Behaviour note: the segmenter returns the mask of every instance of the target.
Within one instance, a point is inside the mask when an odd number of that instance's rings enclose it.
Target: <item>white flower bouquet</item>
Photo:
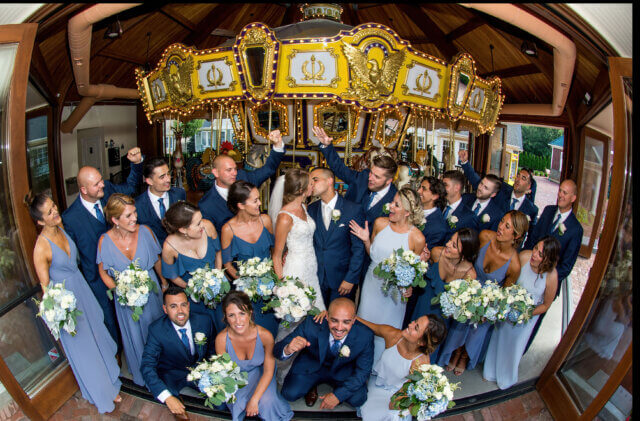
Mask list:
[[[459,383],[450,383],[443,373],[443,369],[436,365],[422,364],[406,378],[408,378],[399,391],[392,395],[391,400],[393,404],[393,408],[400,411],[400,416],[410,416],[414,417],[419,421],[429,420],[448,409],[452,408],[455,404],[452,399],[454,390],[458,389]]]
[[[233,281],[237,290],[244,291],[254,303],[261,298],[267,300],[272,296],[277,277],[273,269],[273,261],[269,258],[262,259],[255,257],[238,263],[238,278]]]
[[[440,304],[443,316],[452,318],[460,323],[471,323],[475,325],[481,322],[485,312],[482,296],[482,285],[478,280],[466,279],[456,279],[445,285],[445,291],[432,299],[432,304]]]
[[[195,382],[203,397],[206,397],[205,401],[205,405],[211,408],[215,406],[219,406],[223,403],[232,403],[236,401],[235,393],[241,388],[248,384],[248,373],[241,370],[239,366],[233,361],[228,353],[218,355],[212,355],[208,360],[204,360],[195,367],[190,369],[186,380]]]
[[[309,286],[297,277],[286,276],[281,280],[276,281],[273,290],[273,296],[262,309],[264,310],[273,309],[277,318],[281,320],[283,327],[288,328],[292,322],[297,322],[307,315],[315,315],[319,314],[319,309],[314,306],[317,295],[313,287]]]
[[[230,284],[224,273],[224,269],[211,269],[207,263],[204,268],[199,268],[189,274],[192,275],[187,284],[187,288],[185,289],[185,293],[190,296],[192,301],[197,302],[201,301],[210,308],[214,308],[221,302],[224,295],[230,291]]]
[[[117,300],[120,305],[132,308],[132,320],[138,321],[143,312],[143,308],[148,301],[149,293],[158,291],[158,287],[157,282],[152,279],[147,271],[140,268],[137,260],[129,264],[128,268],[121,272],[113,270],[116,283],[115,291]],[[109,298],[113,300],[113,289],[107,291]]]
[[[517,284],[504,288],[504,301],[507,308],[505,319],[514,325],[525,323],[532,317],[532,313],[535,306],[530,293],[523,287]]]
[[[75,336],[77,327],[76,324],[77,317],[83,313],[77,309],[76,299],[74,293],[64,288],[64,280],[62,283],[52,284],[45,288],[41,302],[33,298],[39,309],[37,316],[42,317],[50,331],[53,337],[57,340],[59,339],[61,330],[68,332],[71,336]]]
[[[407,287],[426,287],[426,281],[422,278],[428,267],[428,263],[421,260],[419,256],[412,251],[400,248],[393,251],[391,255],[380,262],[374,269],[373,274],[383,279],[381,288],[385,295],[390,295],[396,303],[399,295],[404,302],[408,300],[401,295]]]
[[[481,293],[482,304],[484,308],[484,317],[487,321],[492,323],[504,321],[508,310],[506,303],[506,297],[504,293],[504,289],[496,282],[492,281],[486,281],[482,288]]]

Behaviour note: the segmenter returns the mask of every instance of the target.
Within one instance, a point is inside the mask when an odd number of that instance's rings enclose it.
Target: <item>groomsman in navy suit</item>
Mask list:
[[[556,268],[558,275],[558,287],[556,291],[556,298],[559,294],[562,283],[571,272],[576,261],[581,246],[584,229],[572,211],[572,206],[577,197],[577,187],[574,181],[570,179],[566,179],[560,184],[557,196],[557,205],[550,205],[545,207],[542,214],[534,228],[530,233],[523,248],[532,249],[540,239],[547,235],[551,235],[558,239],[561,245],[559,260]],[[539,318],[529,339],[525,352],[533,341],[545,313],[543,313]]]
[[[462,228],[470,228],[478,231],[479,223],[478,217],[463,203],[461,194],[465,181],[464,175],[460,172],[456,170],[448,170],[443,175],[443,181],[447,195],[447,205],[443,211],[443,215],[448,225],[448,231],[445,239],[445,243],[450,239],[453,234]]]
[[[374,158],[372,168],[360,172],[349,168],[345,165],[332,145],[332,140],[321,127],[314,126],[313,130],[314,134],[320,140],[320,150],[323,154],[328,165],[339,178],[349,185],[345,198],[355,203],[361,204],[365,212],[365,219],[368,224],[369,232],[372,232],[375,219],[385,215],[383,208],[385,204],[392,202],[397,190],[392,181],[397,169],[397,163],[389,156],[379,156]],[[369,264],[364,264],[365,271]]]
[[[75,243],[78,249],[80,257],[80,270],[91,288],[104,313],[104,322],[115,342],[120,346],[119,334],[113,304],[108,298],[106,293],[107,289],[99,275],[96,263],[97,248],[99,237],[109,229],[104,214],[104,207],[112,193],[121,193],[133,196],[141,180],[142,172],[142,157],[139,147],[134,147],[128,151],[127,156],[132,165],[126,183],[117,185],[103,179],[99,171],[95,168],[87,166],[80,168],[77,177],[77,183],[79,187],[79,194],[71,205],[63,212],[62,217],[64,227]]]
[[[186,193],[184,189],[179,187],[171,187],[171,177],[168,165],[163,158],[154,158],[146,161],[143,166],[143,176],[144,182],[148,185],[148,189],[135,199],[135,205],[138,216],[138,223],[147,225],[151,228],[157,239],[161,247],[168,234],[161,222],[170,206],[180,200],[186,200]]]
[[[343,198],[334,190],[335,178],[333,172],[327,168],[316,168],[310,174],[313,195],[321,198],[309,206],[309,213],[316,223],[316,228],[314,234],[314,247],[318,265],[318,276],[324,303],[329,303],[342,295],[354,300],[356,291],[355,286],[359,283],[363,259],[365,254],[363,242],[350,232],[349,223],[352,219],[361,226],[364,224],[364,212],[361,206]]]
[[[333,392],[320,396],[322,402],[320,409],[332,409],[343,401],[358,409],[367,399],[367,383],[373,364],[373,333],[368,327],[357,321],[355,303],[347,298],[342,297],[335,300],[329,305],[327,318],[320,323],[314,322],[312,317],[308,317],[290,334],[274,346],[273,352],[275,357],[282,360],[289,358],[295,353],[299,353],[284,381],[281,391],[282,396],[289,401],[294,401],[304,396],[307,406],[312,407],[318,398],[317,385],[321,383],[327,383],[333,387]]]
[[[502,183],[498,177],[492,174],[487,174],[479,183],[475,194],[466,192],[463,196],[463,204],[470,208],[477,217],[479,221],[478,231],[487,230],[497,231],[498,224],[505,212],[492,200],[499,191]]]
[[[200,209],[203,217],[211,221],[214,225],[219,235],[223,226],[229,219],[233,217],[233,213],[227,208],[227,201],[228,191],[230,187],[237,179],[247,181],[251,183],[259,188],[263,182],[275,173],[284,156],[284,144],[279,130],[274,130],[269,134],[269,138],[273,144],[273,149],[264,165],[260,168],[253,171],[247,171],[243,169],[238,170],[235,161],[227,155],[221,154],[214,159],[212,173],[215,177],[215,183],[204,195],[198,203]]]
[[[147,340],[144,349],[141,362],[141,371],[147,387],[152,394],[161,402],[167,405],[168,409],[177,417],[187,419],[184,405],[179,398],[181,388],[188,387],[198,388],[193,382],[187,381],[188,367],[192,367],[204,359],[215,353],[215,339],[216,333],[210,318],[196,313],[190,315],[189,302],[183,289],[171,285],[163,294],[163,308],[165,315],[152,323],[149,327]],[[204,335],[204,339],[198,337]]]

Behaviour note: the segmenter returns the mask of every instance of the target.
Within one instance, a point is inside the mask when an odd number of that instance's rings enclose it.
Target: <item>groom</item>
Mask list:
[[[345,199],[334,191],[335,177],[332,171],[327,168],[316,168],[310,174],[312,190],[312,195],[321,199],[309,205],[309,213],[316,223],[316,229],[314,233],[314,247],[318,265],[318,278],[324,303],[329,303],[342,295],[354,300],[356,291],[355,287],[359,282],[364,256],[364,243],[349,231],[349,221],[354,220],[358,225],[363,226],[365,217],[362,207]]]
[[[273,352],[275,357],[282,360],[289,358],[296,352],[300,352],[285,379],[281,391],[282,396],[289,401],[294,401],[304,396],[307,406],[312,407],[318,398],[317,385],[321,383],[329,383],[333,388],[333,392],[320,396],[322,403],[320,409],[332,409],[343,401],[356,408],[361,406],[367,400],[367,383],[373,364],[373,332],[355,319],[356,313],[355,302],[346,298],[342,297],[334,300],[329,306],[327,318],[320,323],[315,323],[312,317],[308,317],[290,334],[275,345]]]

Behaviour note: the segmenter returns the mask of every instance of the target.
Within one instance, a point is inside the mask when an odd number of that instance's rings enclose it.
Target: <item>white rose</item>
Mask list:
[[[490,217],[486,212],[482,217],[482,221],[483,223],[487,223],[490,222]]]
[[[201,332],[196,332],[194,336],[196,341],[198,341],[200,342],[205,340],[206,336]]]
[[[350,356],[350,349],[347,345],[343,345],[340,349],[339,353],[340,355],[341,356],[347,358]]]
[[[298,306],[294,306],[291,310],[291,314],[294,318],[299,319],[305,316],[307,314],[306,313],[302,308]]]

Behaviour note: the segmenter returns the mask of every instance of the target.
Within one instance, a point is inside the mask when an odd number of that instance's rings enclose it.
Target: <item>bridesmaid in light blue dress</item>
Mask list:
[[[221,228],[222,262],[232,280],[237,278],[237,270],[234,262],[244,261],[254,257],[262,258],[271,258],[271,252],[274,245],[274,239],[272,221],[268,215],[260,213],[260,205],[259,192],[253,184],[243,180],[238,180],[230,186],[227,202],[229,208],[235,215]],[[253,305],[253,313],[256,324],[266,328],[273,336],[277,337],[279,322],[276,318],[273,310],[263,312],[261,309],[265,303],[259,298]],[[218,323],[222,321],[223,315],[221,311],[215,314],[219,318]]]
[[[203,218],[198,207],[186,201],[178,201],[168,209],[163,220],[163,224],[169,235],[164,243],[162,253],[162,273],[165,278],[169,279],[176,285],[182,288],[186,288],[192,272],[207,265],[211,268],[221,269],[220,241],[215,228],[211,222]],[[222,319],[216,315],[221,311],[219,303],[216,309],[210,308],[200,301],[196,302],[189,298],[190,311],[208,316],[212,319],[217,332],[223,330],[224,326],[218,322]]]
[[[509,388],[518,381],[518,367],[529,338],[539,316],[547,311],[554,299],[558,284],[557,273],[555,269],[559,256],[561,246],[558,240],[552,236],[546,236],[537,243],[532,250],[522,251],[519,256],[522,267],[517,283],[528,291],[533,298],[535,307],[532,314],[532,318],[526,323],[514,325],[506,321],[497,324],[490,340],[484,365],[483,372],[484,379],[497,382],[499,388],[504,390]]]
[[[507,212],[499,223],[497,232],[483,230],[479,236],[481,247],[474,265],[477,275],[477,279],[483,284],[487,281],[493,281],[504,287],[515,284],[520,272],[520,262],[518,258],[517,249],[523,240],[528,228],[528,220],[524,213],[515,210]],[[454,370],[454,375],[461,375],[467,368],[472,370],[480,359],[485,340],[492,330],[492,325],[488,323],[482,323],[475,327],[468,323],[460,323],[453,321],[447,338],[440,352],[438,365],[444,366],[447,371]]]
[[[282,398],[276,387],[275,360],[273,353],[274,339],[270,332],[252,321],[251,301],[245,293],[240,291],[231,291],[223,300],[222,306],[228,326],[217,335],[215,345],[217,354],[228,353],[233,361],[239,365],[241,370],[248,373],[248,385],[236,391],[236,402],[227,404],[231,411],[233,421],[243,420],[246,416],[258,416],[261,420],[272,421],[286,421],[292,419],[293,412],[288,402]]]
[[[408,187],[403,187],[395,196],[393,200],[389,205],[389,217],[380,217],[375,220],[373,230],[369,239],[368,225],[365,221],[365,227],[361,227],[354,221],[350,222],[351,232],[363,241],[365,245],[365,249],[370,255],[371,261],[365,277],[360,296],[360,302],[357,315],[362,318],[376,324],[386,324],[400,330],[405,315],[406,303],[398,297],[397,302],[392,299],[391,295],[385,295],[381,288],[383,280],[373,273],[375,267],[384,259],[390,256],[396,249],[411,250],[419,256],[425,247],[424,234],[416,227],[424,221],[424,216],[418,194]],[[374,337],[374,365],[380,357],[385,347],[384,339],[380,337]],[[412,289],[408,288],[405,294],[406,298],[411,295]]]
[[[148,301],[143,307],[143,311],[138,321],[134,321],[132,317],[133,311],[130,307],[124,306],[117,302],[117,295],[114,290],[115,311],[122,338],[124,353],[129,371],[133,375],[133,380],[137,385],[144,386],[145,382],[140,371],[140,365],[148,332],[149,325],[163,315],[162,304],[162,284],[165,288],[168,282],[163,279],[160,283],[156,271],[160,273],[161,268],[159,256],[161,249],[149,226],[137,224],[137,216],[134,199],[119,192],[111,196],[105,208],[106,219],[113,227],[99,238],[96,261],[99,273],[107,288],[115,288],[115,272],[121,272],[127,269],[132,262],[136,262],[141,269],[147,271],[150,277],[156,284],[156,291],[149,291]]]
[[[83,312],[76,318],[76,333],[74,337],[62,329],[60,333],[60,341],[84,399],[96,406],[100,413],[107,413],[113,411],[116,403],[121,401],[119,394],[121,383],[119,379],[120,369],[116,360],[117,346],[103,323],[103,312],[77,265],[78,250],[75,244],[62,228],[62,222],[57,207],[51,199],[42,193],[30,201],[29,211],[37,224],[43,228],[36,241],[34,252],[34,265],[41,285],[44,289],[50,284],[64,283],[64,287],[73,293],[76,299],[77,309]]]

